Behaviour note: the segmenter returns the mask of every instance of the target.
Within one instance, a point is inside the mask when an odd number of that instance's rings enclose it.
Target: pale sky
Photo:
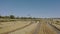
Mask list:
[[[47,17],[45,18],[50,17],[60,17],[60,0],[0,0],[0,15],[6,16],[4,15],[9,15],[22,16],[28,16],[29,15],[33,17]]]

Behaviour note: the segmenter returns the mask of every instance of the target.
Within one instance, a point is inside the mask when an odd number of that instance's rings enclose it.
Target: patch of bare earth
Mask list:
[[[57,34],[57,32],[44,22],[43,24],[42,22],[38,33],[36,34]]]
[[[1,22],[2,26],[1,24],[0,27],[3,27],[1,28],[0,29],[0,34],[2,33],[6,33],[17,29],[20,28],[21,28],[31,23],[31,21],[16,21],[12,22]]]

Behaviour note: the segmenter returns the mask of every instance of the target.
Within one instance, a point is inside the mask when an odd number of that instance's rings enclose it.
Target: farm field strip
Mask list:
[[[0,23],[3,25],[0,25],[0,27],[4,27],[0,29],[0,34],[56,34],[60,34],[59,31],[60,32],[60,31],[57,30],[57,29],[53,27],[55,26],[56,27],[59,29],[60,29],[60,25],[55,24],[52,22],[51,24],[51,21],[48,21],[44,19],[43,19],[39,21],[18,21],[8,22],[4,22]],[[50,25],[55,25],[53,26],[52,26]]]
[[[34,32],[34,34],[57,34],[57,33],[51,26],[50,28],[50,24],[49,26],[46,22],[42,21],[44,22],[40,22],[42,23],[37,25],[39,25],[39,27],[38,26],[36,30],[38,30],[38,32]],[[40,29],[38,28],[40,27]]]
[[[2,27],[4,28],[0,29],[0,33],[2,33],[9,32],[14,30],[25,26],[31,23],[31,22],[26,21],[28,22],[22,22],[18,21],[13,24],[13,21],[12,23],[8,25],[8,21],[7,23],[3,23],[3,25],[1,26],[0,24],[0,27]],[[5,27],[3,27],[4,25]],[[10,22],[9,21],[9,23],[10,23]],[[12,25],[11,26],[11,24],[12,24]]]
[[[29,26],[25,28],[20,30],[20,29],[10,33],[8,34],[31,34],[35,31],[35,27],[36,28],[38,23],[34,23]]]

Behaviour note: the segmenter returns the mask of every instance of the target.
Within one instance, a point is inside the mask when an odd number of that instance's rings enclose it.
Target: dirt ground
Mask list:
[[[30,31],[34,30],[34,29],[36,26],[38,24],[30,21],[14,21],[12,22],[1,22],[0,27],[0,34],[26,34],[30,33]],[[33,23],[34,23],[34,24],[33,25]]]
[[[53,29],[56,29],[52,27],[48,24],[51,24],[51,23],[50,21],[48,22],[47,20],[43,19],[39,21],[17,21],[5,22],[0,22],[1,23],[0,26],[0,34],[57,34],[57,32]],[[60,29],[60,24],[59,26],[53,23],[52,24],[56,26],[58,28],[59,27]]]

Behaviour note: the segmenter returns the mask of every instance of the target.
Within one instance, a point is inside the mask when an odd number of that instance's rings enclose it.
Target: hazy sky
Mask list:
[[[60,0],[0,0],[0,15],[9,15],[22,16],[28,16],[29,15],[33,17],[60,17]]]

